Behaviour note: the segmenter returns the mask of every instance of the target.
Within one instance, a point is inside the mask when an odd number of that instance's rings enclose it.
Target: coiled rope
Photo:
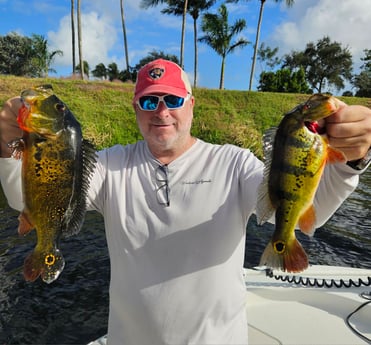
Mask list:
[[[357,280],[350,279],[346,280],[342,279],[336,280],[335,279],[313,278],[299,276],[279,275],[274,274],[272,269],[268,268],[264,271],[266,271],[266,276],[282,281],[282,282],[293,283],[297,285],[304,285],[302,286],[333,288],[333,287],[340,288],[346,288],[366,286],[371,286],[371,277],[367,277],[366,281],[360,278]]]

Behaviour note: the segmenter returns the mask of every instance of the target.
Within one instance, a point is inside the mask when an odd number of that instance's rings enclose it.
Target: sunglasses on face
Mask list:
[[[160,101],[161,101],[165,104],[167,108],[172,110],[182,108],[185,102],[185,101],[189,100],[191,95],[187,94],[185,98],[169,94],[161,96],[153,95],[148,95],[140,97],[137,103],[140,109],[144,111],[153,111],[157,110]]]

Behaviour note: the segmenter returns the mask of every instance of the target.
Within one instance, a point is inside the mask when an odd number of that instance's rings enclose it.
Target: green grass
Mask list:
[[[68,105],[82,125],[84,136],[94,141],[98,148],[108,147],[118,143],[123,144],[132,143],[142,138],[136,126],[135,116],[132,106],[133,84],[126,83],[59,79],[35,79],[6,76],[0,76],[0,103],[13,96],[19,95],[22,90],[31,86],[48,83],[52,84],[56,95]],[[251,149],[258,157],[262,157],[261,140],[262,134],[269,128],[278,124],[284,113],[291,109],[297,104],[307,99],[309,95],[236,91],[198,88],[194,90],[196,101],[194,113],[193,135],[210,142],[222,144],[227,142]],[[339,97],[349,104],[362,104],[371,107],[371,98]]]

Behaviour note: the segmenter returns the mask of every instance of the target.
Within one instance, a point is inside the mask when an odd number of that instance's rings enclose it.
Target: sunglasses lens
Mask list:
[[[142,109],[145,110],[151,111],[156,110],[159,102],[159,97],[155,96],[144,96],[139,98],[139,104]]]
[[[164,98],[166,105],[169,109],[174,109],[182,107],[184,102],[184,98],[172,95],[166,95]]]
[[[138,103],[141,109],[147,111],[152,111],[156,110],[160,101],[163,101],[168,109],[177,109],[182,107],[185,101],[185,98],[184,98],[169,94],[169,95],[162,96],[150,95],[140,97]],[[188,95],[187,98],[188,100]]]

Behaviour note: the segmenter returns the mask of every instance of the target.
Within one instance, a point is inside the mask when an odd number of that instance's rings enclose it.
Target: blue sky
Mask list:
[[[371,49],[371,39],[369,27],[371,20],[371,0],[296,0],[293,8],[288,8],[282,4],[277,4],[272,0],[266,0],[260,41],[271,47],[278,47],[280,56],[293,50],[303,50],[308,42],[315,42],[327,35],[334,41],[340,42],[343,47],[348,47],[353,55],[354,66],[356,71],[361,63],[360,57],[364,56],[363,49]],[[34,33],[42,35],[47,39],[51,50],[58,49],[64,51],[64,56],[55,60],[52,67],[58,72],[50,76],[67,76],[71,74],[70,0],[0,0],[0,35],[5,35],[12,31],[28,36]],[[124,52],[119,0],[82,0],[82,26],[84,59],[88,61],[92,70],[101,61],[107,65],[112,62],[116,62],[121,70],[125,68]],[[160,13],[161,7],[141,9],[139,5],[140,0],[124,0],[130,66],[135,65],[152,50],[162,51],[179,56],[181,29],[181,18]],[[253,52],[253,43],[227,56],[225,75],[225,89],[246,90],[248,86]],[[198,87],[218,88],[220,75],[221,59],[213,50],[204,44],[199,43]],[[249,41],[254,42],[259,11],[260,0],[241,1],[237,4],[227,4],[230,24],[243,17],[247,22],[247,28],[240,34]],[[193,81],[193,21],[189,15],[186,27],[185,58],[185,70]],[[252,88],[256,89],[261,68],[258,63]],[[215,12],[223,1],[218,1],[211,11]]]

